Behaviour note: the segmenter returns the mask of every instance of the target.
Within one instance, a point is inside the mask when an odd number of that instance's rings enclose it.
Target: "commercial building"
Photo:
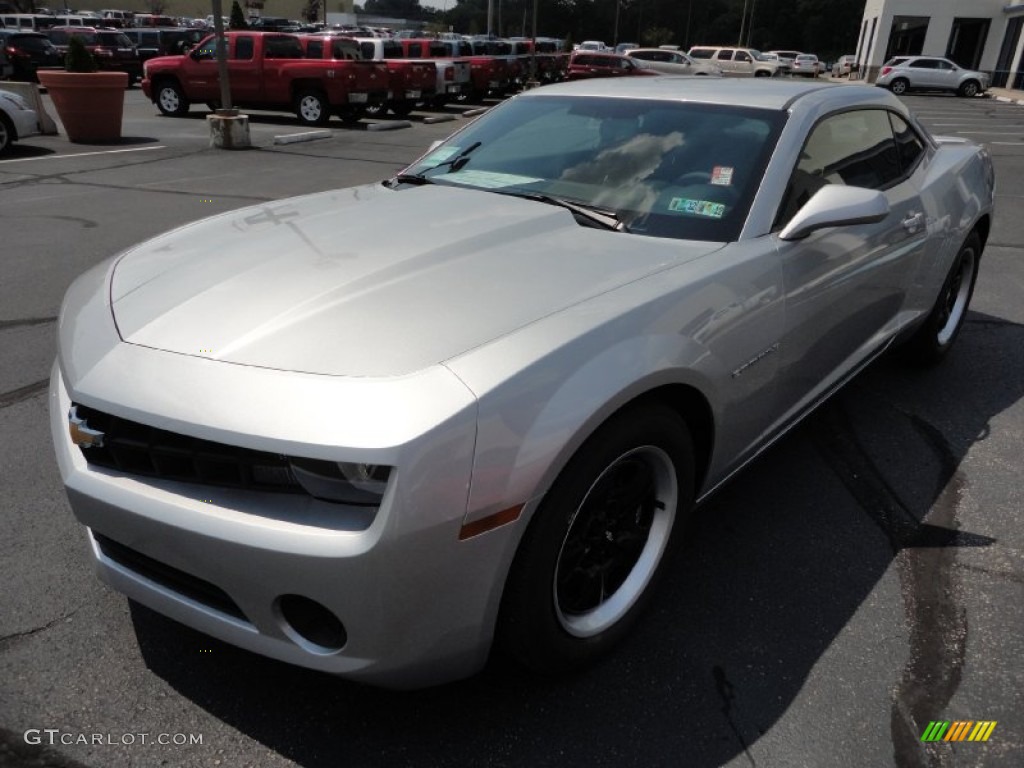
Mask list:
[[[874,80],[883,63],[893,56],[903,54],[944,56],[964,67],[989,72],[994,87],[1024,89],[1024,0],[867,0],[856,50],[858,70],[864,78]]]

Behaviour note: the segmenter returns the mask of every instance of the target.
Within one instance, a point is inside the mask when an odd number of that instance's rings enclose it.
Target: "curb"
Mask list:
[[[326,138],[330,138],[334,134],[329,130],[318,130],[307,132],[275,136],[273,140],[274,145],[281,145],[312,141]]]
[[[437,116],[432,116],[423,118],[422,122],[426,124],[433,124],[451,121],[453,121],[456,119],[454,115],[441,115]]]
[[[1003,103],[1008,103],[1013,104],[1020,105],[1024,106],[1024,99],[1014,99],[1004,96],[997,96],[999,95],[991,97],[996,101]]]
[[[371,123],[367,124],[366,129],[370,131],[382,131],[408,128],[412,128],[412,123],[408,121],[393,121],[395,122],[377,123]]]
[[[464,117],[474,117],[483,114],[488,111],[491,107],[483,107],[481,108],[473,109],[463,112],[462,115]]]

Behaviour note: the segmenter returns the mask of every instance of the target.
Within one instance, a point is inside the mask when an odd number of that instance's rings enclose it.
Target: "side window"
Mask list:
[[[908,66],[911,68],[930,69],[937,69],[938,61],[922,59],[911,62]]]
[[[216,58],[216,38],[212,37],[203,44],[202,46],[195,49],[192,55],[195,60],[212,60]]]
[[[743,51],[737,51],[735,54],[735,60],[742,62],[748,62],[753,61],[751,57],[747,52]]]
[[[879,190],[887,187],[900,178],[902,174],[899,156],[887,112],[875,109],[845,112],[824,119],[811,131],[784,194],[776,224],[782,226],[821,188],[828,184],[843,184]]]
[[[944,60],[940,60],[936,62],[936,68],[940,70],[949,71],[953,70],[954,66],[951,62]]]
[[[914,167],[925,152],[925,143],[908,123],[893,112],[889,115],[903,173],[906,174],[912,171]]]
[[[306,58],[313,59],[319,59],[323,58],[323,40],[316,39],[318,40],[307,40]]]
[[[363,59],[369,60],[373,60],[375,52],[373,43],[368,42],[360,43],[360,47]]]
[[[424,56],[422,46],[422,44],[414,42],[408,44],[408,54],[407,54],[409,58],[421,58]]]
[[[718,52],[717,59],[720,61],[729,61],[733,59],[734,52],[731,50],[722,50]]]
[[[693,58],[698,59],[709,59],[713,57],[714,53],[714,49],[707,49],[695,48],[691,50],[689,55]]]
[[[237,60],[252,60],[254,56],[254,42],[252,37],[246,36],[240,36],[235,38],[235,49],[233,58]]]

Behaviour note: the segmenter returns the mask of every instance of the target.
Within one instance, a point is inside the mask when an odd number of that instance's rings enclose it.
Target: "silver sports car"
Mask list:
[[[530,668],[547,672],[585,664],[611,647],[637,620],[687,517],[699,502],[877,356],[893,347],[912,360],[935,363],[950,349],[964,320],[992,217],[994,170],[986,152],[968,141],[931,137],[891,93],[869,86],[659,77],[561,84],[530,91],[497,106],[387,182],[254,206],[197,222],[116,255],[79,278],[65,297],[51,388],[52,436],[72,508],[85,527],[100,577],[130,597],[203,632],[276,659],[389,687],[416,687],[469,675],[483,665],[493,644]]]

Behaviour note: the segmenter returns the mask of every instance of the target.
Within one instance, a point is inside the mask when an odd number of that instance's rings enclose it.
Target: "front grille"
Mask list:
[[[166,588],[213,609],[244,621],[249,621],[242,611],[226,592],[211,583],[158,561],[93,531],[93,537],[103,554],[112,561],[137,574]]]
[[[167,431],[124,419],[86,406],[76,405],[78,416],[87,421],[90,428],[103,432],[103,445],[98,447],[81,447],[82,452],[89,464],[129,474],[207,485],[254,490],[293,493],[305,492],[294,476],[287,456],[228,445]]]

